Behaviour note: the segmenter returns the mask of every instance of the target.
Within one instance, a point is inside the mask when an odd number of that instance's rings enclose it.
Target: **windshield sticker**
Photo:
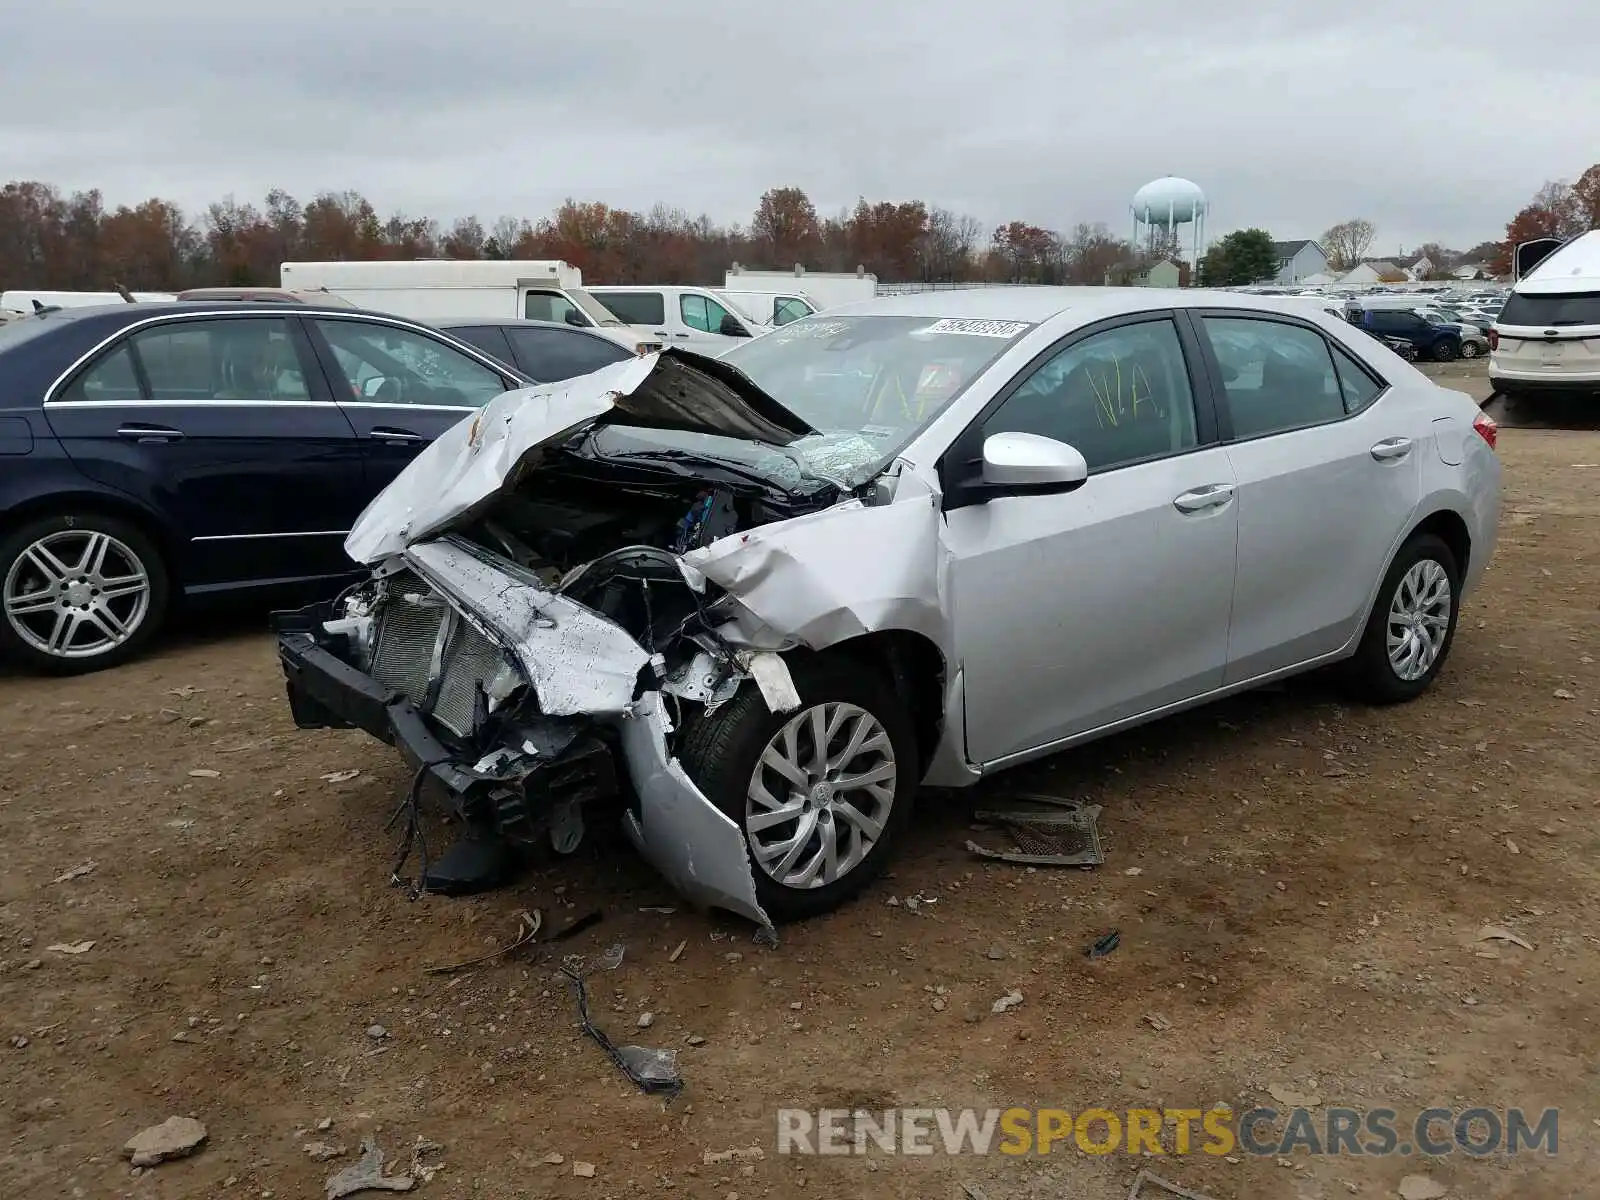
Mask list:
[[[848,332],[851,327],[848,323],[837,321],[798,321],[790,324],[775,332],[772,340],[779,343],[805,338],[825,338]]]
[[[1014,338],[1029,327],[1025,322],[945,318],[918,332],[926,334],[960,334],[1008,339]]]

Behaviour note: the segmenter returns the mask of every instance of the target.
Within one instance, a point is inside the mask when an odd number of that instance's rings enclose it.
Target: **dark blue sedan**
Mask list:
[[[119,663],[140,651],[175,600],[337,580],[353,571],[342,542],[357,515],[424,445],[493,396],[551,374],[512,367],[467,342],[408,320],[344,308],[220,301],[200,304],[141,304],[45,311],[0,326],[0,654],[56,674],[86,672]]]

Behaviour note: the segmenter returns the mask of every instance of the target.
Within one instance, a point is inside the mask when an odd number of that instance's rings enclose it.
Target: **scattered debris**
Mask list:
[[[1125,869],[1122,873],[1126,876],[1133,877],[1142,875],[1143,871],[1143,867],[1134,866]]]
[[[329,1161],[335,1158],[341,1157],[348,1152],[348,1148],[342,1145],[336,1146],[320,1141],[312,1141],[304,1144],[302,1148],[313,1160],[320,1163]]]
[[[598,910],[592,910],[574,919],[561,929],[552,934],[548,940],[553,941],[560,941],[568,939],[600,922],[603,918],[603,914]]]
[[[1486,941],[1490,940],[1508,942],[1531,952],[1535,949],[1534,945],[1516,933],[1502,926],[1492,925],[1485,925],[1479,931],[1477,941]]]
[[[563,964],[562,971],[567,977],[576,997],[581,1026],[586,1034],[595,1041],[618,1068],[644,1093],[665,1095],[669,1101],[682,1091],[683,1082],[676,1065],[676,1051],[630,1045],[618,1047],[592,1021],[589,1011],[587,988],[579,968],[570,964]],[[623,959],[623,947],[617,944],[602,956],[595,969],[616,969]]]
[[[384,1154],[370,1135],[361,1141],[361,1156],[358,1162],[330,1176],[325,1183],[326,1200],[334,1200],[366,1190],[380,1190],[396,1192],[408,1192],[415,1186],[416,1180],[410,1173],[391,1176],[384,1175]]]
[[[684,1042],[691,1047],[697,1047],[705,1045],[707,1040],[704,1036],[691,1034],[684,1038]]]
[[[519,931],[517,937],[508,945],[483,956],[457,963],[425,968],[425,974],[448,974],[473,966],[489,963],[533,942],[537,937],[542,925],[542,913],[538,909],[519,912]]]
[[[80,955],[86,953],[98,943],[92,940],[87,940],[73,943],[53,943],[46,948],[50,951],[70,955]]]
[[[426,1156],[440,1152],[444,1149],[442,1144],[422,1137],[418,1135],[413,1145],[410,1172],[418,1181],[424,1184],[431,1182],[432,1178],[442,1169],[442,1164],[431,1164],[424,1161]]]
[[[213,769],[202,769],[192,769],[188,771],[188,775],[193,778],[200,778],[213,779],[221,777],[221,772]]]
[[[573,1166],[573,1172],[574,1176],[585,1178],[592,1178],[595,1174],[595,1166],[590,1163],[582,1161],[574,1161]]]
[[[1298,1091],[1287,1085],[1274,1083],[1267,1088],[1268,1094],[1279,1103],[1291,1108],[1314,1108],[1322,1104],[1322,1099],[1318,1094]]]
[[[653,1013],[647,1011],[639,1015],[636,1022],[636,1027],[640,1029],[648,1029],[653,1025],[655,1017]]]
[[[1402,1178],[1398,1186],[1398,1193],[1403,1200],[1437,1200],[1447,1195],[1448,1187],[1427,1176],[1419,1175],[1409,1175]]]
[[[996,961],[1004,960],[1007,956],[1005,949],[998,943],[994,943],[986,950],[985,955],[989,960]]]
[[[1569,690],[1564,688],[1556,688],[1553,693],[1554,698],[1568,700],[1575,698],[1575,694]]]
[[[1505,847],[1512,855],[1520,855],[1520,849],[1515,841],[1508,837],[1505,840]]]
[[[1172,1028],[1172,1022],[1159,1013],[1146,1013],[1142,1019],[1158,1032],[1166,1032]]]
[[[366,1033],[369,1038],[376,1041],[380,1041],[388,1037],[388,1032],[386,1028],[379,1024],[373,1024],[367,1028]]]
[[[1094,866],[1104,863],[1104,857],[1096,823],[1101,806],[1039,794],[1028,793],[1015,796],[1013,806],[1005,809],[981,809],[973,815],[978,822],[999,827],[1010,836],[1014,848],[1002,850],[986,848],[971,840],[966,841],[966,850],[980,857],[1019,865]]]
[[[668,906],[642,906],[637,910],[642,913],[667,916],[674,915],[677,911],[676,907]]]
[[[673,963],[677,962],[686,949],[687,943],[687,939],[683,939],[671,953],[668,959],[669,963]]]
[[[361,773],[359,769],[350,769],[327,773],[321,776],[322,781],[334,784],[346,782],[357,778]]]
[[[743,1148],[733,1148],[723,1151],[704,1151],[702,1155],[702,1165],[713,1165],[735,1161],[759,1161],[764,1159],[764,1149],[759,1145],[754,1144]]]
[[[86,875],[93,871],[99,865],[93,860],[69,869],[51,880],[52,884],[61,884]]]
[[[1120,932],[1113,930],[1099,938],[1086,949],[1086,956],[1092,959],[1103,957],[1117,949],[1120,944]]]
[[[139,1168],[154,1166],[164,1161],[184,1157],[194,1152],[207,1139],[207,1130],[200,1121],[185,1116],[172,1116],[159,1125],[143,1130],[128,1140],[123,1149],[124,1155],[130,1159],[132,1166]]]
[[[548,1165],[558,1166],[564,1164],[565,1159],[562,1154],[554,1152],[550,1152],[543,1157],[542,1162]]]
[[[1020,991],[1013,990],[992,1003],[991,1010],[992,1014],[1002,1014],[1022,1005],[1024,997]]]
[[[963,1182],[961,1185],[963,1191],[969,1200],[987,1200],[986,1195],[975,1185],[969,1182]]]
[[[1182,1200],[1212,1200],[1203,1194],[1183,1187],[1151,1172],[1142,1170],[1136,1175],[1126,1200],[1156,1200],[1156,1193],[1148,1189],[1159,1189],[1168,1195],[1178,1197]]]

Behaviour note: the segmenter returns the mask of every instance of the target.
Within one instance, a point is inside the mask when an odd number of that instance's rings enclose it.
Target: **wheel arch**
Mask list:
[[[8,507],[0,517],[0,535],[6,535],[32,520],[71,513],[92,513],[124,521],[132,525],[148,538],[160,553],[170,586],[175,594],[181,592],[179,544],[156,515],[134,501],[122,497],[85,489],[72,491],[55,491],[25,498]]]
[[[907,630],[886,630],[862,634],[828,646],[820,653],[852,658],[880,672],[890,683],[897,695],[905,700],[917,740],[920,771],[926,772],[944,731],[946,687],[948,680],[946,657],[936,644],[924,634]]]

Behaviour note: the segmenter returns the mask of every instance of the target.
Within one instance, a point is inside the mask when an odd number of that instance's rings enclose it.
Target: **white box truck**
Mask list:
[[[580,269],[559,260],[403,260],[387,261],[284,262],[280,267],[280,286],[303,292],[323,290],[358,306],[426,322],[466,318],[530,318],[594,329],[639,353],[661,348],[660,339],[626,325],[583,288]]]
[[[853,272],[810,272],[798,264],[790,271],[749,270],[736,262],[725,274],[724,290],[732,293],[763,292],[802,297],[817,311],[873,298],[877,295],[877,277],[860,266]]]

